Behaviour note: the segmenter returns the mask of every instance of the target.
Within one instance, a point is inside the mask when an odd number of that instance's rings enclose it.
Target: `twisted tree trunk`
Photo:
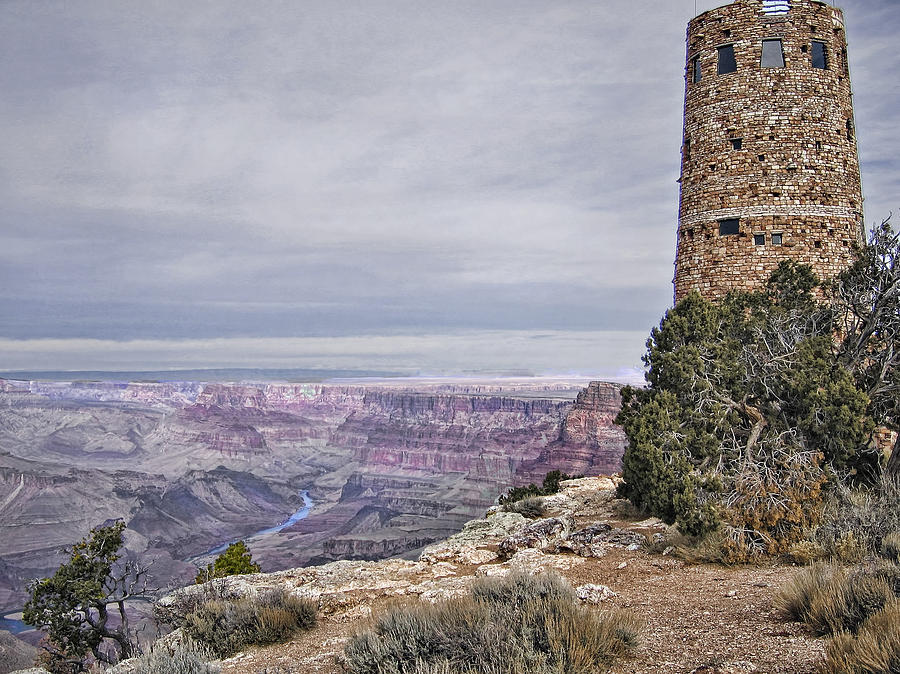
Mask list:
[[[885,472],[890,476],[897,478],[900,478],[900,448],[897,447],[898,442],[895,443],[885,468]]]

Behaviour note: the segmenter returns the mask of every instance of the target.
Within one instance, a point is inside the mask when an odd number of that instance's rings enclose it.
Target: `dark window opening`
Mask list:
[[[763,234],[754,234],[753,238],[754,240],[754,245],[758,246],[762,246],[765,245],[765,235]]]
[[[697,83],[701,81],[702,77],[702,71],[700,59],[699,57],[695,57],[691,62],[691,79],[692,83]]]
[[[807,53],[809,49],[807,45],[802,45],[801,48],[801,52],[803,53]]]
[[[739,234],[739,219],[727,219],[719,220],[719,232],[720,236],[735,235]]]
[[[785,66],[782,43],[780,39],[762,40],[762,52],[761,67],[766,68],[784,68]]]
[[[731,138],[730,140],[732,147],[733,150],[741,150],[742,148],[742,138]]]
[[[689,138],[684,139],[684,155],[685,159],[689,159],[691,152],[691,142]]]
[[[848,140],[853,141],[853,127],[852,120],[846,120],[846,135]]]
[[[694,238],[694,229],[689,227],[686,231],[687,236],[690,240]]]
[[[765,155],[758,155],[758,161],[762,162],[765,161],[766,157]]]
[[[726,45],[717,48],[718,54],[718,61],[717,74],[724,74],[734,72],[737,70],[737,66],[735,58],[733,45]]]
[[[723,32],[723,34],[725,39],[730,39],[731,35],[731,30],[729,29],[725,29]]]
[[[815,141],[815,147],[817,152],[822,150],[822,142],[820,141]]]
[[[773,233],[772,236],[772,244],[775,245],[782,245],[782,233]]]
[[[827,69],[828,65],[825,43],[817,41],[812,41],[812,67],[815,69]]]
[[[820,240],[816,240],[815,242],[814,240],[814,247],[816,248],[820,248],[822,247],[822,243]]]

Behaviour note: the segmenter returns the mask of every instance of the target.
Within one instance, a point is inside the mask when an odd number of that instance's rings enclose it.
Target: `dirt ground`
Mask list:
[[[562,573],[575,585],[594,583],[608,586],[618,595],[602,603],[596,610],[614,607],[630,610],[644,622],[639,647],[633,657],[612,670],[617,674],[681,673],[730,674],[813,674],[824,656],[824,641],[808,634],[800,624],[784,622],[773,609],[773,596],[797,569],[789,566],[741,567],[731,568],[709,565],[688,565],[670,557],[620,549],[600,558],[589,558],[582,564]],[[365,625],[364,618],[342,622],[324,621],[311,631],[286,644],[247,651],[223,663],[225,674],[342,674],[335,658],[352,632]]]

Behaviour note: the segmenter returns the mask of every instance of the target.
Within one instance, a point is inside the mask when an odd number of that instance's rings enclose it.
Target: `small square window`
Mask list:
[[[761,68],[784,68],[785,64],[781,39],[762,40],[762,51]]]
[[[691,69],[691,80],[693,83],[697,83],[701,81],[702,77],[702,71],[701,64],[699,56],[692,59],[690,67]]]
[[[782,233],[773,233],[772,236],[772,244],[775,245],[782,245]]]
[[[742,148],[742,138],[731,138],[730,140],[732,147],[733,150],[741,150]]]
[[[719,232],[720,236],[736,235],[739,234],[739,219],[727,219],[719,220]]]
[[[812,67],[815,69],[827,69],[828,65],[825,43],[817,41],[812,41]]]
[[[821,240],[815,240],[814,243],[814,247],[816,248],[820,248],[822,247],[822,243]]]
[[[737,67],[733,45],[725,45],[717,48],[718,54],[718,61],[717,74],[724,74],[737,71]]]
[[[757,246],[761,246],[765,245],[765,235],[763,234],[754,234],[753,238],[754,240],[754,244]]]

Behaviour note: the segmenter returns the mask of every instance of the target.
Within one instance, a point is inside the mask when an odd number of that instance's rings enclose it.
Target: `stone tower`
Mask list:
[[[674,279],[676,302],[694,288],[712,300],[733,289],[752,289],[762,284],[781,259],[790,258],[810,265],[821,280],[830,279],[850,263],[852,244],[863,235],[862,195],[842,11],[817,0],[739,0],[704,13],[690,21],[687,34],[687,59],[678,238]]]

